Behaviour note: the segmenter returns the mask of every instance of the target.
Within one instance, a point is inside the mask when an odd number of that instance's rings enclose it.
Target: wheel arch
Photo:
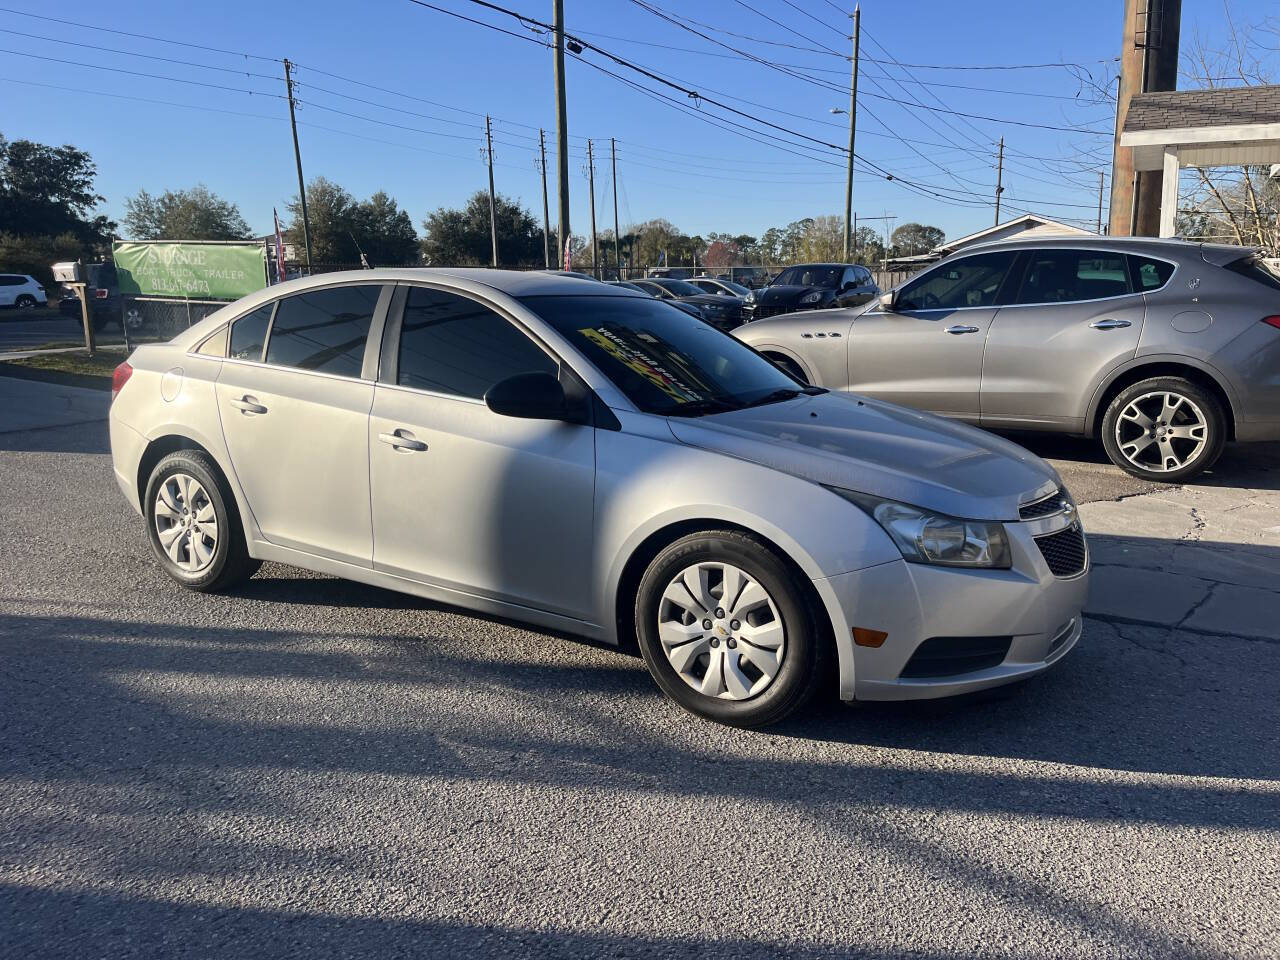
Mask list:
[[[230,494],[230,505],[235,511],[242,527],[247,541],[252,542],[251,514],[231,473],[209,445],[186,433],[169,430],[150,438],[139,459],[135,483],[144,516],[146,512],[146,487],[156,465],[168,455],[184,450],[199,452],[209,459],[217,473],[217,478],[223,486],[224,494]]]
[[[770,343],[771,344],[752,345],[755,350],[772,361],[779,358],[795,365],[803,375],[807,383],[817,385],[814,371],[799,353],[789,348]]]
[[[1170,376],[1183,378],[1210,392],[1221,402],[1226,423],[1226,440],[1234,440],[1236,420],[1235,404],[1225,380],[1215,371],[1188,358],[1150,357],[1137,360],[1116,371],[1095,392],[1086,417],[1086,431],[1095,438],[1100,438],[1103,418],[1112,400],[1123,390],[1134,383],[1154,377]]]

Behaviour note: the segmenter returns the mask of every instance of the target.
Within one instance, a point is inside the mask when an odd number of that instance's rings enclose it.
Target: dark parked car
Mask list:
[[[719,275],[718,279],[726,279],[751,289],[757,289],[768,285],[769,279],[769,272],[762,266],[736,266],[728,269],[725,274]]]
[[[688,279],[694,276],[696,272],[695,268],[672,267],[657,267],[650,268],[647,274],[647,278],[659,278]]]
[[[744,322],[743,303],[739,298],[706,293],[687,281],[668,278],[649,278],[630,282],[646,292],[661,299],[677,302],[696,309],[703,320],[725,331],[733,330]]]
[[[706,276],[701,276],[688,281],[706,293],[725,296],[734,297],[743,300],[751,293],[750,289],[742,285],[723,278],[713,278]]]
[[[880,292],[869,270],[863,266],[848,264],[804,264],[787,268],[766,288],[753,292],[746,300],[747,318],[753,320],[802,310],[860,306],[874,299]]]

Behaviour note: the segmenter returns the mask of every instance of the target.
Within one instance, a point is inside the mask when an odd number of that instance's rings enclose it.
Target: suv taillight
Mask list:
[[[1272,326],[1280,330],[1280,315],[1273,315],[1262,318],[1262,322]]]
[[[109,296],[109,290],[106,288],[94,288],[94,298],[99,299],[107,299]]]
[[[131,377],[133,370],[130,364],[126,361],[117,366],[113,372],[111,393],[113,401]]]

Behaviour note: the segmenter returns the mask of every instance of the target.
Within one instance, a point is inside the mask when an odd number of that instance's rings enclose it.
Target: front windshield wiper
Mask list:
[[[746,407],[756,407],[784,401],[803,395],[816,395],[827,392],[824,388],[808,386],[801,388],[780,388],[745,404]]]
[[[744,404],[728,398],[705,398],[680,404],[666,412],[666,416],[694,417],[737,410],[742,408]]]

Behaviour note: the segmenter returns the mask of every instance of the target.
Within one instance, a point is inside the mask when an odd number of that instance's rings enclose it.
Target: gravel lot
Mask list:
[[[662,699],[638,660],[577,641],[465,615],[395,594],[271,565],[233,596],[185,594],[151,562],[143,528],[112,484],[103,423],[0,435],[0,955],[7,957],[508,956],[1277,957],[1280,931],[1280,741],[1277,736],[1280,643],[1089,620],[1081,645],[1056,671],[1012,697],[945,704],[817,707],[780,730],[748,734],[692,719]],[[1109,470],[1085,458],[1078,472],[1086,477]]]

